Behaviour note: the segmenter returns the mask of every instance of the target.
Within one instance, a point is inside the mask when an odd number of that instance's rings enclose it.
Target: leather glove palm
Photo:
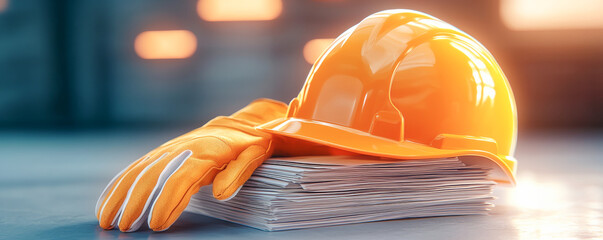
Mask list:
[[[166,230],[174,223],[188,204],[190,197],[198,191],[200,187],[213,183],[213,192],[216,199],[224,200],[234,195],[260,164],[272,154],[274,148],[270,134],[256,130],[254,127],[285,115],[287,106],[283,103],[266,99],[258,99],[229,117],[218,117],[199,128],[165,143],[133,163],[117,175],[107,186],[97,202],[96,211],[100,226],[105,229],[110,229],[117,225],[121,231],[136,231],[147,219],[150,229],[157,231]]]

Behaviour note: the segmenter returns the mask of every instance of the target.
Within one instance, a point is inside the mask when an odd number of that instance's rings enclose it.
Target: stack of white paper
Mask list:
[[[198,213],[264,230],[273,231],[406,218],[478,214],[488,213],[493,198],[491,192],[495,183],[486,179],[489,170],[466,166],[456,158],[394,161],[362,158],[346,156],[322,156],[318,157],[278,158],[269,159],[261,165],[233,199],[225,201],[214,200],[210,186],[205,187],[192,198],[187,210]]]

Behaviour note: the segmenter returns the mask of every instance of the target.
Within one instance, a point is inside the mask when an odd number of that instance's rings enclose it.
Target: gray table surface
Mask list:
[[[50,239],[137,238],[160,239],[167,238],[194,239],[423,239],[603,239],[603,132],[573,132],[521,133],[516,156],[519,160],[518,186],[514,188],[497,187],[494,194],[498,197],[496,205],[490,215],[427,218],[399,220],[279,232],[267,232],[186,212],[167,232],[157,233],[146,231],[125,234],[115,230],[106,231],[99,228],[93,212],[96,199],[105,185],[117,172],[146,151],[178,134],[173,132],[157,132],[153,133],[110,131],[64,133],[16,132],[0,132],[0,239]]]

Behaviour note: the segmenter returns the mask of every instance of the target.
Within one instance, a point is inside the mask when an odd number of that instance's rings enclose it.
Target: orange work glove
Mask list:
[[[121,231],[135,231],[148,219],[149,228],[156,231],[166,230],[174,223],[188,204],[191,196],[203,186],[213,183],[213,192],[216,199],[225,200],[234,195],[263,161],[271,155],[274,149],[271,134],[255,130],[255,126],[285,116],[287,105],[277,101],[266,99],[258,99],[239,111],[228,117],[217,117],[199,128],[172,140],[155,149],[133,163],[117,175],[107,186],[97,202],[96,213],[100,226],[105,229],[110,229],[117,225]]]

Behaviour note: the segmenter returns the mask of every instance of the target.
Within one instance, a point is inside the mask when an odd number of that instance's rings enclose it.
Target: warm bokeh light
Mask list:
[[[8,6],[8,0],[0,0],[0,12],[3,12]]]
[[[603,192],[598,184],[581,179],[578,183],[565,179],[558,174],[558,178],[543,177],[532,172],[524,172],[518,177],[516,189],[505,189],[510,195],[505,195],[496,201],[502,205],[511,204],[510,206],[519,213],[511,218],[511,222],[518,234],[516,239],[537,239],[554,237],[560,239],[581,239],[585,236],[601,236],[603,229],[601,224],[603,204],[602,200]],[[580,177],[569,175],[563,175],[578,179]]]
[[[515,206],[523,209],[544,210],[553,210],[567,207],[570,202],[567,198],[568,196],[568,191],[565,186],[559,183],[547,181],[539,181],[530,176],[521,178],[514,190],[514,194],[511,196]]]
[[[323,39],[314,39],[307,42],[304,47],[303,51],[303,55],[305,59],[308,63],[313,64],[316,60],[327,48],[334,40],[335,39],[330,38],[327,38]]]
[[[197,40],[195,35],[191,32],[187,30],[169,30],[167,31],[146,31],[141,33],[136,37],[135,44],[135,51],[142,59],[180,59],[187,58],[193,55],[197,47]]]
[[[198,14],[203,19],[207,21],[259,21],[272,20],[278,17],[282,11],[282,0],[199,0],[197,7]]]
[[[513,30],[547,30],[570,29],[582,29],[603,28],[603,14],[600,13],[603,8],[603,1],[599,0],[581,0],[577,1],[573,0],[502,0],[500,8],[502,20],[507,27]]]

